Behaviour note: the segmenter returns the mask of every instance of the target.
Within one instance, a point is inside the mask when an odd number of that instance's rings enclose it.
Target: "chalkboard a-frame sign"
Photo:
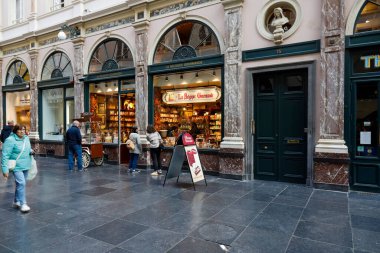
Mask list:
[[[199,153],[196,146],[193,137],[188,133],[184,133],[182,136],[182,141],[183,145],[177,145],[175,146],[165,178],[163,186],[165,186],[166,180],[177,176],[177,184],[181,173],[183,163],[186,158],[190,169],[193,186],[195,191],[195,183],[204,180],[207,187],[207,182],[203,172],[203,168],[199,157]]]

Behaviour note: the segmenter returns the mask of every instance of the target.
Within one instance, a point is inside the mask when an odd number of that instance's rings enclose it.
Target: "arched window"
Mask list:
[[[14,62],[13,62],[11,66],[9,67],[6,78],[6,85],[19,84],[23,83],[31,81],[30,80],[30,78],[28,69],[24,63],[22,61],[18,60]]]
[[[370,31],[380,30],[380,0],[368,0],[364,5],[364,6],[361,11],[361,12],[356,21],[355,28],[355,33],[365,32]]]
[[[42,74],[42,80],[46,80],[54,78],[59,78],[73,76],[73,71],[70,60],[67,56],[67,55],[62,52],[57,51],[51,54],[46,61],[43,67]]]
[[[118,39],[108,39],[97,46],[91,58],[89,68],[89,73],[93,73],[112,70],[134,67],[133,57],[131,52],[129,48],[125,43]]]
[[[215,34],[209,27],[202,23],[195,21],[185,21],[175,25],[175,26],[167,31],[160,39],[155,51],[154,58],[154,63],[158,63],[189,58],[221,54],[220,53],[220,48],[219,43]]]

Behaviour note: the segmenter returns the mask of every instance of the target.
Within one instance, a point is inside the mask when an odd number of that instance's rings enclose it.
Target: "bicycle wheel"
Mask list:
[[[97,166],[101,166],[103,164],[104,160],[104,158],[102,157],[100,158],[94,158],[93,160],[95,165]]]

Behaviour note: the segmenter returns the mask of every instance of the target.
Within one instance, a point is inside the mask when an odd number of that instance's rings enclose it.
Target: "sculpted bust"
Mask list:
[[[282,9],[278,7],[279,8],[275,8],[273,12],[274,16],[272,20],[270,25],[276,29],[273,32],[274,37],[274,41],[276,44],[280,44],[283,42],[284,26],[286,24],[290,21],[289,20],[285,15],[284,17],[283,11]]]

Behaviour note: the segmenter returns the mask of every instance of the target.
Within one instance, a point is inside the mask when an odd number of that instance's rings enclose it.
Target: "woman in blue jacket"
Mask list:
[[[29,212],[31,208],[27,205],[25,193],[26,180],[28,173],[28,171],[31,167],[31,155],[32,153],[30,141],[27,135],[25,135],[25,126],[15,125],[13,129],[13,133],[7,138],[3,145],[2,154],[2,160],[1,160],[3,176],[7,179],[9,175],[8,162],[10,160],[15,160],[17,159],[15,168],[12,170],[15,180],[16,185],[15,196],[13,206],[15,208],[20,208],[20,212]]]

